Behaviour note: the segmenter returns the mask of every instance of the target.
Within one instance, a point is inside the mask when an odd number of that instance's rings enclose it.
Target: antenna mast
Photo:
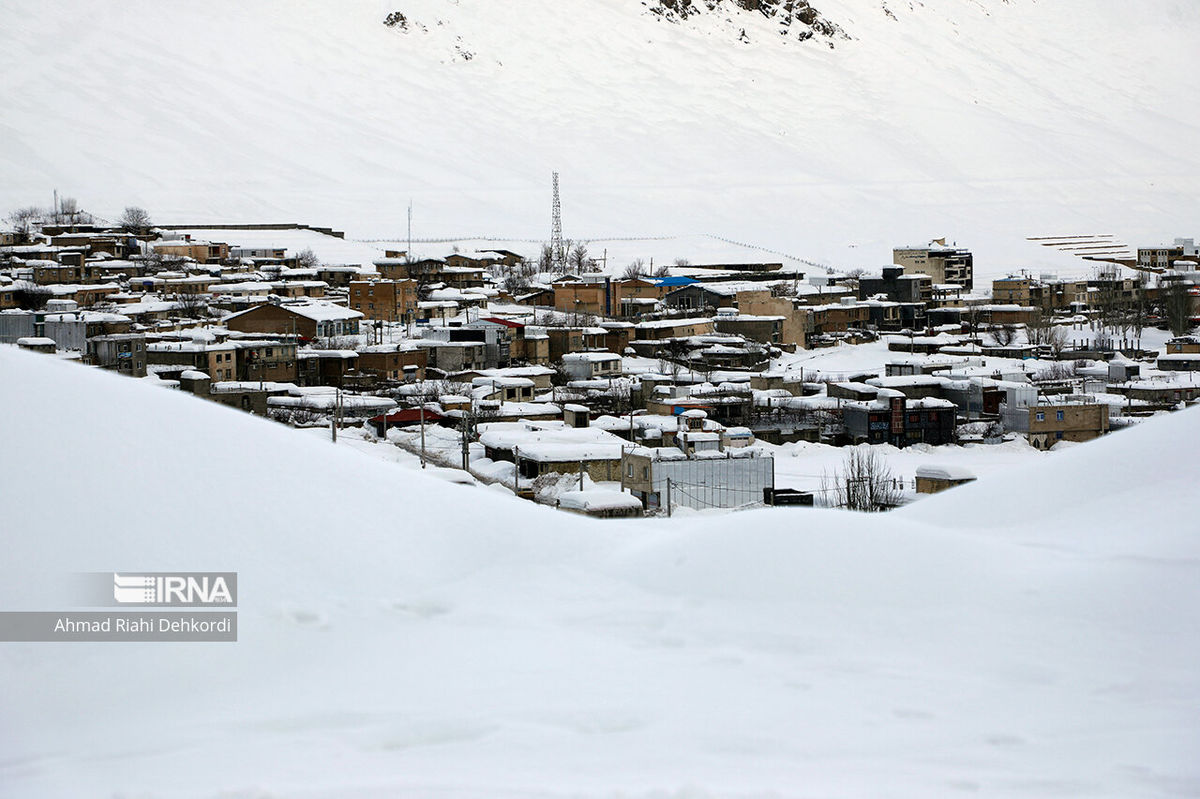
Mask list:
[[[563,245],[560,198],[559,193],[559,178],[556,170],[553,174],[553,194],[552,217],[551,249],[552,269],[556,273],[565,272],[565,255]]]

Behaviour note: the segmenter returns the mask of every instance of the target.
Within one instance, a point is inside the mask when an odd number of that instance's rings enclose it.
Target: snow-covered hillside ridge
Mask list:
[[[136,381],[0,346],[0,412],[8,422],[0,468],[6,555],[0,559],[0,608],[65,609],[61,587],[73,572],[126,569],[238,570],[240,591],[237,644],[3,644],[0,653],[0,785],[13,796],[595,797],[606,796],[1065,796],[1118,797],[1190,794],[1200,783],[1199,679],[1200,547],[1186,442],[1200,436],[1200,411],[1184,411],[1046,458],[1014,477],[948,492],[886,516],[783,508],[732,517],[609,523],[563,515],[488,489],[451,485],[237,412]]]
[[[829,49],[825,37],[780,36],[778,19],[731,5],[672,23],[639,2],[422,0],[184,4],[134,0],[98,10],[76,0],[0,0],[0,106],[0,205],[49,204],[55,188],[101,215],[116,216],[127,203],[145,206],[161,222],[298,221],[334,226],[360,238],[401,237],[411,198],[416,236],[515,238],[549,236],[550,171],[562,173],[564,233],[575,239],[710,233],[841,266],[877,266],[890,260],[890,247],[945,235],[1011,267],[1040,267],[1052,254],[1024,248],[1025,236],[1112,233],[1134,243],[1196,234],[1200,108],[1192,101],[1200,7],[1190,0],[1054,0],[927,0],[923,3],[823,0],[813,6],[851,36]],[[429,30],[405,32],[382,24],[396,10]]]

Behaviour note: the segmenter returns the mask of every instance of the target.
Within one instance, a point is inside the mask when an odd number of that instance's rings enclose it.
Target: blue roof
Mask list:
[[[649,278],[650,281],[660,286],[671,287],[676,287],[690,285],[699,281],[689,277],[678,276],[676,277],[667,277]]]

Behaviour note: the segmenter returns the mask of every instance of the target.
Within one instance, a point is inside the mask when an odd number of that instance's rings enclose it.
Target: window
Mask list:
[[[267,348],[266,351],[266,356],[269,357],[273,357],[273,348]]]
[[[1062,440],[1065,434],[1061,431],[1056,431],[1055,436],[1056,440]]]
[[[1059,409],[1056,413],[1056,420],[1059,421],[1063,421],[1064,419],[1064,411],[1060,410]]]
[[[633,476],[634,468],[632,464],[627,464],[627,477],[632,478]]]
[[[1035,417],[1036,421],[1045,421],[1045,413],[1040,411],[1035,413]]]

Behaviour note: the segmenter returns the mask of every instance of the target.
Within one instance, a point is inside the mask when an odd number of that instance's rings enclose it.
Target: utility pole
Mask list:
[[[412,201],[410,197],[407,214],[407,245],[406,256],[411,262],[412,258]]]
[[[581,460],[579,463],[579,490],[582,491],[584,490],[584,461]]]
[[[333,413],[331,415],[331,435],[332,443],[337,444],[337,428],[341,413],[342,400],[340,387],[336,391]]]
[[[420,440],[421,444],[420,451],[420,461],[422,470],[426,468],[425,424],[425,404],[424,399],[422,396],[420,408]]]
[[[469,471],[469,440],[468,431],[471,412],[467,411],[462,418],[462,467],[464,471]]]
[[[672,482],[671,478],[667,478],[666,483],[666,495],[668,517],[672,517]]]

